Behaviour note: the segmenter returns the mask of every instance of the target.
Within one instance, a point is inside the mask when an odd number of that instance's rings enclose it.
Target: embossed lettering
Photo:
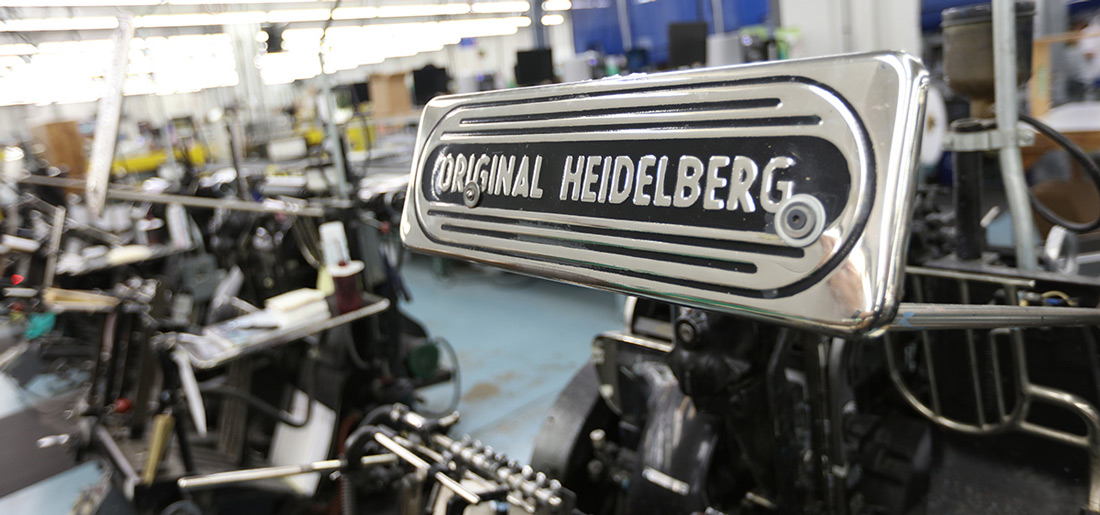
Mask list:
[[[708,163],[706,175],[706,183],[703,196],[703,208],[706,210],[722,210],[725,206],[725,200],[716,198],[717,189],[727,186],[728,180],[724,177],[718,176],[718,169],[728,166],[731,162],[729,156],[717,155],[711,157]]]
[[[727,210],[732,211],[739,209],[747,213],[755,212],[756,208],[755,202],[750,192],[751,187],[758,177],[759,171],[756,163],[748,157],[742,156],[736,156],[733,161],[733,166],[731,172],[731,185],[727,203]]]
[[[774,213],[778,210],[780,202],[793,196],[793,182],[788,180],[775,180],[774,177],[778,170],[788,169],[796,163],[793,158],[780,156],[772,158],[764,168],[762,182],[762,191],[760,195],[761,206],[768,212]],[[774,199],[772,193],[777,190],[780,194],[780,200]]]
[[[634,164],[632,159],[628,156],[619,156],[615,158],[612,174],[610,181],[611,185],[608,200],[612,204],[619,204],[627,200],[630,196],[633,183],[634,169]],[[624,182],[619,190],[620,179],[620,175]]]
[[[674,207],[690,207],[697,201],[701,193],[701,189],[700,182],[703,176],[703,164],[701,160],[694,156],[685,155],[680,157],[677,172],[675,195],[673,203]]]
[[[649,206],[651,198],[648,194],[644,193],[644,187],[653,183],[653,177],[645,172],[657,162],[657,158],[652,155],[646,155],[639,159],[635,182],[636,186],[633,198],[633,204],[641,206]]]

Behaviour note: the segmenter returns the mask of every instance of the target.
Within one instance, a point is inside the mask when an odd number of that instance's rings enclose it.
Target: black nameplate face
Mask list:
[[[837,333],[867,332],[894,307],[907,210],[925,76],[917,63],[901,54],[881,54],[668,74],[441,98],[426,107],[401,233],[409,247],[481,261],[518,271],[701,307],[741,313]]]
[[[783,198],[804,192],[820,200],[831,223],[845,208],[851,184],[847,162],[840,150],[824,139],[801,136],[783,138],[731,138],[704,140],[625,141],[612,145],[589,142],[481,145],[440,145],[428,157],[432,173],[423,175],[420,186],[433,201],[463,206],[462,191],[468,182],[476,182],[481,192],[480,207],[665,223],[767,232],[772,218]],[[600,155],[610,150],[616,151],[616,155]]]

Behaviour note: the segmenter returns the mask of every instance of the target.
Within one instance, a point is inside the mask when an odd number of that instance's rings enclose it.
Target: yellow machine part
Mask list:
[[[167,161],[167,152],[162,149],[147,153],[117,158],[113,163],[113,169],[123,174],[134,173],[140,173],[154,171]],[[208,153],[205,146],[196,144],[190,147],[187,154],[189,159],[192,163],[205,163]],[[185,157],[183,151],[177,149],[175,153],[177,160],[181,160]]]
[[[366,151],[369,147],[369,143],[375,141],[375,130],[373,126],[368,124],[365,132],[362,123],[352,122],[343,127],[350,149],[354,151]],[[312,126],[298,131],[300,135],[306,139],[307,145],[314,146],[321,144],[324,139],[324,131],[317,127]]]

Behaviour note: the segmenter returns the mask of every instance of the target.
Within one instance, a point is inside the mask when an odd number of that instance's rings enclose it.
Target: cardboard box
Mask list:
[[[409,115],[412,111],[412,95],[406,83],[407,73],[398,73],[396,74],[371,74],[368,83],[373,115],[377,117],[383,117]]]
[[[44,145],[46,149],[43,157],[52,165],[68,170],[71,178],[80,178],[85,176],[88,164],[88,158],[85,152],[85,141],[78,128],[77,121],[60,121],[39,126],[32,131],[35,138]]]

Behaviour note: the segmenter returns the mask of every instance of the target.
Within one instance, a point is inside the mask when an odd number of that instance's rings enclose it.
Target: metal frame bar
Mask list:
[[[274,203],[253,202],[237,200],[208,198],[184,195],[166,194],[156,194],[139,191],[116,189],[107,189],[106,194],[108,198],[125,201],[146,202],[166,204],[176,203],[187,207],[213,209],[225,209],[241,211],[264,213],[277,213],[298,216],[320,218],[325,216],[323,208],[312,206],[298,206],[294,204],[282,202],[282,206]],[[37,176],[26,176],[18,180],[22,183],[51,187],[71,188],[83,185],[85,181]]]
[[[1015,0],[992,0],[992,14],[994,57],[995,107],[998,130],[1004,134],[1005,145],[999,151],[1001,173],[1004,184],[1014,230],[1017,265],[1023,271],[1035,271],[1039,267],[1034,243],[1035,232],[1019,146],[1015,133],[1018,120],[1017,76],[1016,63],[1017,47]]]
[[[331,459],[300,465],[274,466],[214,473],[205,475],[184,477],[177,480],[177,484],[180,489],[186,491],[191,491],[218,487],[258,480],[282,478],[307,473],[336,471],[345,467],[346,463],[341,459]],[[383,454],[362,456],[360,464],[364,467],[369,467],[387,464],[396,463],[398,457],[394,454],[387,453]]]
[[[1014,328],[1084,326],[1100,325],[1100,308],[1029,306],[982,305],[919,303],[900,303],[897,318],[883,328],[888,331],[910,331]]]
[[[1003,284],[1008,299],[1018,299],[1019,280],[1009,279],[1004,281],[952,273],[945,274],[927,273],[922,275],[958,280],[961,304],[901,304],[899,318],[887,328],[896,331],[921,331],[920,341],[924,354],[924,369],[929,385],[931,408],[913,393],[899,369],[893,334],[887,333],[884,338],[886,360],[891,380],[908,404],[925,417],[946,428],[972,435],[991,435],[1015,430],[1085,449],[1089,455],[1089,491],[1086,511],[1100,513],[1100,411],[1085,399],[1071,393],[1032,383],[1028,374],[1023,327],[1100,325],[1100,309],[990,305],[971,305],[969,281],[979,280]],[[944,416],[940,408],[929,329],[963,330],[966,336],[969,371],[975,398],[975,422],[966,422]],[[1063,408],[1077,415],[1086,426],[1086,435],[1074,434],[1027,421],[1032,405],[1037,402]],[[978,359],[976,329],[990,329],[988,340],[997,416],[992,422],[987,418]],[[1008,337],[1015,387],[1015,401],[1010,411],[1006,409],[998,348],[1003,337]],[[923,283],[914,275],[914,297],[920,301],[924,298]]]

